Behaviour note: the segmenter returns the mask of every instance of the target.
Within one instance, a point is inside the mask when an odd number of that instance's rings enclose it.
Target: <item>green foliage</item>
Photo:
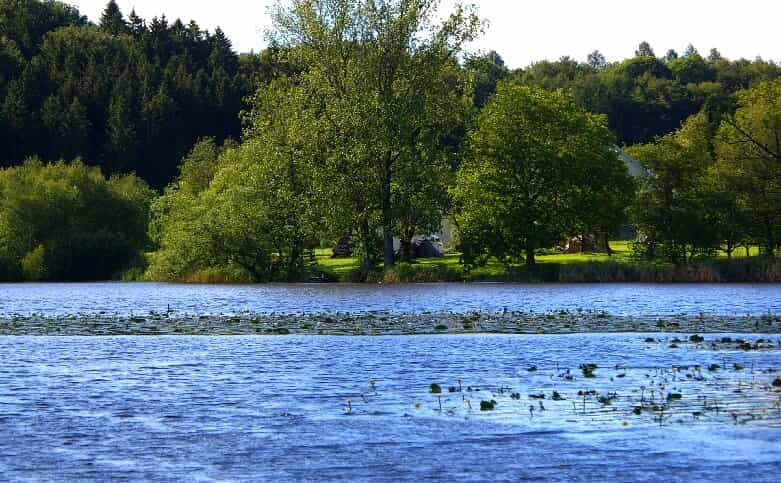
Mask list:
[[[391,0],[369,1],[327,0],[294,0],[274,10],[275,40],[288,51],[292,64],[308,67],[296,79],[296,89],[301,91],[317,113],[317,127],[323,135],[326,156],[323,163],[332,201],[341,203],[340,216],[359,232],[364,256],[363,271],[368,272],[373,264],[371,238],[377,227],[381,230],[384,266],[388,268],[394,264],[393,235],[408,239],[410,232],[428,229],[440,221],[444,196],[440,178],[448,164],[444,140],[458,126],[463,108],[459,70],[455,58],[464,43],[474,37],[478,27],[477,17],[459,7],[440,27],[432,26],[438,4],[436,0]]]
[[[571,89],[578,100],[591,111],[608,115],[609,126],[621,144],[647,143],[678,128],[684,120],[703,109],[707,110],[716,122],[722,114],[729,114],[734,108],[734,93],[762,81],[777,78],[781,73],[781,69],[777,64],[760,60],[750,61],[743,59],[732,61],[719,57],[704,59],[693,49],[681,58],[673,50],[663,59],[656,58],[649,46],[643,46],[636,57],[608,65],[601,54],[591,55],[585,64],[564,56],[557,61],[543,61],[513,72],[510,76],[518,83],[550,89],[562,88]]]
[[[612,148],[613,140],[602,116],[590,114],[578,106],[570,94],[563,91],[551,91],[505,84],[500,86],[496,95],[481,113],[476,127],[470,134],[471,154],[460,170],[453,192],[459,211],[457,218],[464,259],[467,265],[479,265],[491,256],[510,262],[525,254],[527,266],[535,263],[535,249],[554,246],[568,234],[574,233],[594,219],[589,210],[600,202],[609,207],[620,206],[632,191],[626,168]],[[608,190],[600,191],[597,186],[610,186]]]
[[[629,149],[629,153],[642,162],[652,173],[643,180],[633,210],[633,219],[641,236],[636,246],[642,255],[652,258],[658,257],[676,263],[683,263],[698,255],[710,253],[720,242],[717,226],[708,215],[714,211],[708,204],[708,176],[713,163],[710,146],[709,123],[706,114],[700,114],[691,118],[676,132],[663,137],[654,143],[635,146]]]
[[[381,279],[382,283],[413,283],[436,282],[453,282],[462,281],[465,275],[461,267],[442,264],[415,264],[402,262],[397,264],[391,269],[384,272]]]
[[[737,226],[738,230],[742,227],[745,234],[762,246],[766,255],[772,256],[781,243],[781,212],[778,208],[781,204],[781,111],[781,79],[762,83],[738,95],[738,108],[733,116],[728,116],[723,119],[715,140],[718,158],[717,171],[724,181],[723,191],[729,194],[734,205],[726,205],[735,211],[745,222]]]
[[[720,249],[730,257],[739,246],[760,245],[765,255],[772,256],[781,243],[781,212],[777,209],[781,202],[781,151],[778,145],[781,134],[781,80],[762,83],[738,94],[738,108],[734,115],[724,116],[714,137],[713,124],[705,113],[691,116],[677,132],[665,136],[650,144],[634,146],[628,150],[649,169],[651,174],[644,180],[632,212],[641,236],[637,246],[642,254],[651,258],[662,258],[677,264],[690,261],[695,257],[711,257]]]
[[[42,245],[38,245],[37,247],[29,252],[21,259],[20,264],[24,280],[31,281],[37,281],[45,279],[46,272],[45,257],[45,247]]]
[[[91,168],[78,161],[68,164],[62,162],[46,165],[32,159],[21,166],[0,171],[0,251],[7,267],[11,263],[20,268],[10,271],[29,280],[77,280],[106,279],[137,261],[140,252],[147,244],[146,229],[152,191],[136,177],[129,176],[106,179],[97,168]]]
[[[322,152],[309,136],[311,121],[306,110],[296,110],[301,98],[292,95],[276,100],[274,95],[286,87],[281,80],[257,91],[254,101],[256,105],[245,140],[241,145],[219,149],[211,139],[200,141],[183,162],[179,178],[154,205],[155,216],[150,230],[160,249],[152,256],[149,272],[151,278],[170,280],[188,280],[196,274],[215,269],[235,273],[237,269],[252,281],[300,280],[307,274],[303,253],[316,246],[317,236],[322,230],[323,206],[315,171]]]
[[[487,400],[481,400],[480,405],[480,410],[483,411],[487,411],[494,410],[496,405],[497,404],[495,400],[485,401]]]
[[[115,1],[108,2],[98,27],[88,24],[75,8],[57,2],[30,0],[0,0],[0,140],[0,166],[13,166],[32,155],[47,159],[70,159],[81,157],[91,164],[98,165],[108,174],[134,172],[154,186],[163,187],[175,177],[178,162],[199,137],[213,136],[220,142],[227,138],[238,138],[241,128],[238,112],[247,107],[242,99],[254,90],[253,80],[262,78],[242,68],[229,40],[219,29],[211,35],[192,21],[186,26],[179,20],[169,24],[165,17],[152,19],[148,24],[134,15],[126,20]],[[269,71],[274,57],[247,55],[244,62]]]

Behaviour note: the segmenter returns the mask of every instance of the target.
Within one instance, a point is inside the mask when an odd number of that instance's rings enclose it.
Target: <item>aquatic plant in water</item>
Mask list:
[[[594,371],[598,368],[597,364],[591,363],[587,363],[589,364],[581,364],[579,367],[581,370],[585,378],[594,378],[596,377],[594,373]]]
[[[485,401],[487,400],[481,400],[480,405],[480,409],[481,411],[485,411],[494,410],[496,405],[497,404],[495,400]]]

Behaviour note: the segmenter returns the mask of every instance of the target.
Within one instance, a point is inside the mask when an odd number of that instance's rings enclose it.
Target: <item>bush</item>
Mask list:
[[[4,253],[0,267],[0,277],[9,279],[9,275],[28,280],[87,280],[108,279],[131,264],[148,242],[147,233],[149,206],[153,193],[143,182],[133,175],[106,179],[98,168],[88,167],[80,161],[45,164],[35,160],[28,160],[21,166],[0,170],[0,245]],[[13,265],[20,269],[14,273]]]
[[[23,257],[20,262],[23,279],[29,281],[38,281],[45,278],[45,256],[46,252],[43,245],[39,245]]]
[[[437,282],[451,282],[462,281],[464,278],[463,268],[440,264],[425,265],[409,263],[398,263],[392,268],[384,273],[382,279],[383,283],[414,283]]]

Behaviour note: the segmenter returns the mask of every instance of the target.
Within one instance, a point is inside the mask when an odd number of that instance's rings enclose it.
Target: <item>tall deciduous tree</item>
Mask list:
[[[654,57],[655,54],[649,43],[646,41],[644,41],[639,44],[638,50],[635,52],[635,56],[640,57]]]
[[[762,244],[765,254],[772,255],[781,243],[781,79],[762,83],[738,95],[738,108],[734,115],[723,119],[716,141],[719,164],[723,165],[722,171],[728,174],[736,187],[736,195],[751,218],[753,237]]]
[[[631,147],[628,151],[650,171],[650,175],[642,182],[633,211],[633,221],[640,232],[640,246],[646,256],[663,258],[675,263],[683,263],[696,255],[713,250],[719,246],[719,235],[716,224],[710,218],[714,211],[707,203],[707,184],[706,176],[713,163],[710,146],[709,122],[706,115],[702,113],[688,119],[678,131],[663,137],[655,142]]]
[[[613,147],[614,138],[608,129],[603,116],[592,114],[579,107],[572,95],[562,90],[553,91],[504,84],[500,86],[497,93],[481,113],[476,127],[470,134],[471,154],[459,173],[453,195],[459,209],[458,221],[465,260],[469,265],[486,256],[495,256],[508,262],[524,256],[527,266],[535,265],[535,250],[554,245],[567,235],[576,233],[591,221],[584,208],[591,203],[609,203],[604,207],[613,206],[610,191],[595,195],[602,185],[627,184],[628,173]]]
[[[295,64],[307,66],[299,81],[321,104],[321,113],[333,135],[332,163],[335,171],[341,174],[341,197],[349,199],[348,205],[360,229],[365,254],[364,268],[370,267],[370,243],[373,221],[378,219],[383,239],[383,260],[386,267],[394,265],[394,193],[397,182],[404,182],[398,178],[409,163],[417,163],[421,172],[428,172],[427,158],[418,156],[422,146],[436,145],[450,128],[452,114],[462,106],[452,83],[457,77],[455,59],[464,42],[474,37],[480,24],[472,13],[459,7],[441,26],[433,24],[439,2],[434,0],[291,0],[274,11],[275,40],[295,56]]]

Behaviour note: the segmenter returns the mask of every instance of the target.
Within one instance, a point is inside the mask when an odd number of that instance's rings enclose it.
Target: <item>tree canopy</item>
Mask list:
[[[469,137],[470,154],[459,172],[454,191],[459,214],[457,218],[465,262],[469,264],[478,263],[488,255],[511,261],[524,257],[527,265],[535,265],[535,250],[552,246],[589,223],[588,209],[600,203],[626,205],[631,192],[631,183],[625,166],[613,148],[614,138],[607,128],[604,117],[589,113],[580,107],[572,96],[564,91],[546,91],[539,88],[502,84],[493,99],[486,105]],[[617,188],[599,195],[591,189],[602,185]]]
[[[144,182],[133,176],[105,178],[98,168],[87,166],[78,160],[71,163],[60,162],[46,165],[36,160],[29,160],[22,165],[0,171],[0,278],[6,280],[23,277],[29,280],[100,280],[109,278],[136,262],[140,251],[148,245],[146,230],[149,219],[149,206],[153,193]]]

